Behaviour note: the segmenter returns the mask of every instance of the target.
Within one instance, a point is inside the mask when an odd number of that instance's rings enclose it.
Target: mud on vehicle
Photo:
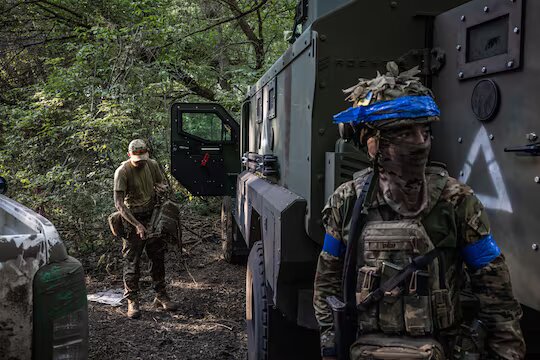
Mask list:
[[[88,325],[87,302],[84,273],[81,263],[69,255],[53,224],[45,218],[2,194],[6,192],[7,186],[6,180],[0,177],[0,358],[13,360],[68,359],[86,359],[88,355]]]
[[[249,359],[318,358],[318,337],[312,302],[314,273],[323,238],[321,211],[327,198],[335,188],[369,164],[365,154],[340,137],[331,116],[349,107],[341,90],[356,84],[358,77],[370,78],[389,61],[396,61],[402,70],[420,66],[423,82],[433,90],[444,119],[432,129],[435,139],[431,160],[446,163],[450,175],[471,185],[489,212],[494,233],[508,261],[516,295],[526,312],[522,322],[530,354],[540,354],[538,342],[530,341],[539,335],[540,288],[529,285],[540,283],[538,234],[540,229],[533,206],[540,201],[539,172],[539,115],[537,64],[540,52],[536,45],[540,27],[535,18],[540,12],[540,2],[520,0],[405,0],[391,1],[343,0],[337,1],[303,0],[298,3],[292,42],[289,48],[248,92],[237,123],[220,105],[175,103],[171,108],[171,158],[173,174],[192,194],[224,196],[222,220],[225,260],[239,262],[250,248],[246,281],[246,311]]]

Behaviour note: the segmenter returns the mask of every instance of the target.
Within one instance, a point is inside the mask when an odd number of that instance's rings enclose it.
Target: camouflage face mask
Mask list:
[[[381,193],[388,205],[395,211],[405,217],[414,217],[427,207],[427,187],[425,171],[431,146],[429,135],[424,143],[415,144],[394,139],[382,136],[380,140],[378,160],[377,159],[380,170],[380,176],[379,180]]]

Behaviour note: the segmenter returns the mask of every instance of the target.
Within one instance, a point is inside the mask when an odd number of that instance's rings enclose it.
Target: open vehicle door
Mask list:
[[[208,103],[174,103],[171,108],[171,155],[172,175],[195,196],[217,196],[234,195],[237,175],[241,167],[239,148],[239,125],[221,105]]]

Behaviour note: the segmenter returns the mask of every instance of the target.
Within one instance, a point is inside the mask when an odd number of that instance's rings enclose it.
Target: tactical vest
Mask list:
[[[363,244],[363,254],[358,254],[361,266],[357,271],[356,303],[361,303],[368,294],[411,262],[414,257],[425,254],[434,248],[440,249],[441,253],[427,268],[415,272],[403,287],[386,294],[380,302],[371,306],[366,312],[360,312],[358,318],[358,331],[364,338],[379,339],[386,343],[397,335],[414,339],[420,337],[431,338],[456,324],[460,318],[458,302],[462,266],[457,255],[457,229],[454,206],[449,202],[440,199],[448,179],[448,172],[442,167],[429,167],[426,171],[426,178],[428,185],[428,207],[416,219],[384,220],[377,205],[370,209],[367,222],[360,237]],[[369,171],[365,171],[354,181],[358,188]],[[437,358],[430,355],[425,359]]]

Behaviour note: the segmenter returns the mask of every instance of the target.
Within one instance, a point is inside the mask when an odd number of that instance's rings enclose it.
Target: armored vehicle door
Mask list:
[[[235,190],[236,176],[240,172],[239,137],[239,125],[222,106],[215,104],[176,103],[171,106],[171,163],[173,176],[195,196],[216,196],[233,195]]]
[[[540,134],[540,85],[538,63],[540,56],[537,37],[540,32],[540,24],[535,17],[540,13],[540,1],[526,1],[527,11],[524,0],[475,0],[435,17],[433,48],[440,48],[446,55],[446,65],[433,78],[433,89],[442,114],[442,121],[434,127],[434,159],[447,163],[450,174],[473,188],[477,196],[488,210],[493,234],[507,260],[511,274],[514,293],[520,302],[530,308],[540,311],[540,266],[538,206],[540,202],[540,146],[536,134]]]

